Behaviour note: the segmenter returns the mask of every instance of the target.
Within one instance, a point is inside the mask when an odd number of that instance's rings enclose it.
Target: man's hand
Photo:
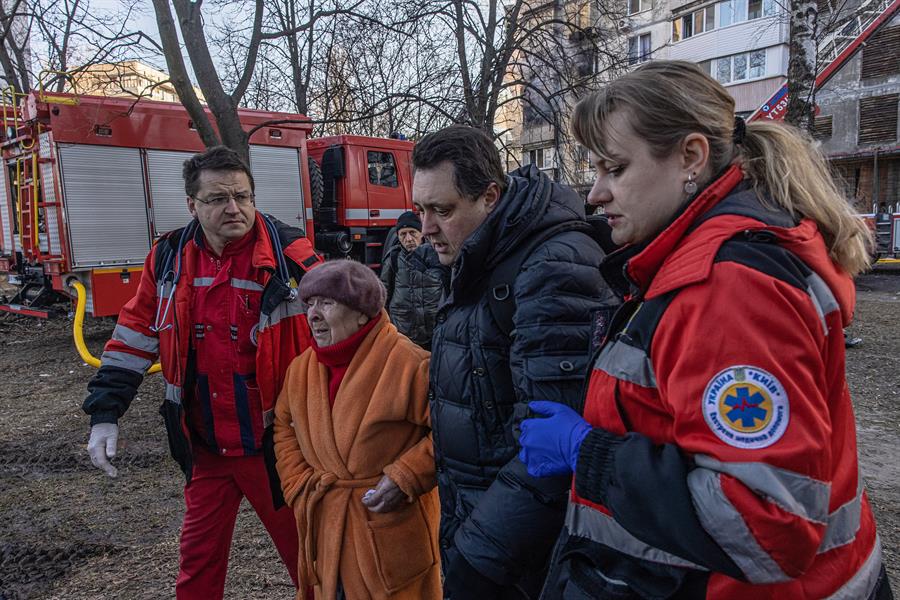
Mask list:
[[[92,426],[88,446],[88,452],[91,458],[91,461],[94,466],[101,469],[110,477],[115,478],[117,475],[117,469],[107,460],[115,457],[116,453],[118,436],[118,428],[117,424],[109,423],[99,423]]]
[[[370,489],[362,498],[362,502],[370,511],[378,513],[386,513],[394,511],[407,502],[408,498],[395,482],[385,474],[374,489]]]
[[[575,471],[579,450],[582,442],[592,428],[578,413],[567,406],[559,403],[546,401],[534,401],[529,403],[529,409],[540,415],[546,415],[545,418],[526,419],[521,424],[519,442],[522,446],[518,456],[525,465],[529,474],[534,477],[543,477],[568,474]]]

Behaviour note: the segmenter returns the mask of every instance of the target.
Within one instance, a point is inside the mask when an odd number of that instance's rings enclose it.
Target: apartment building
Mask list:
[[[775,0],[624,0],[618,15],[592,9],[591,18],[596,18],[592,30],[605,39],[605,50],[618,48],[620,54],[618,63],[599,65],[600,76],[593,80],[592,85],[602,85],[603,76],[613,77],[625,70],[652,59],[679,59],[698,63],[725,86],[735,99],[737,114],[748,115],[766,101],[782,83],[787,74],[789,25],[783,2]],[[523,164],[535,163],[557,179],[585,193],[589,187],[590,177],[586,157],[577,150],[562,147],[558,140],[566,137],[567,119],[563,116],[556,126],[540,118],[530,118],[523,113],[520,129],[504,127],[508,134],[504,144],[510,156],[518,154]],[[573,0],[556,0],[557,7],[568,4]],[[578,55],[577,44],[572,51]]]
[[[171,102],[179,102],[177,93],[170,80],[169,75],[139,61],[131,60],[113,63],[100,63],[86,66],[76,71],[68,81],[66,91],[88,95],[141,98]],[[198,87],[193,88],[202,103],[204,98]]]

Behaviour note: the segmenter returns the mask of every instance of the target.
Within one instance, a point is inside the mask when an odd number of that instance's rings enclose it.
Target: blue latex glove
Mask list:
[[[535,477],[543,477],[574,473],[580,446],[593,427],[575,411],[567,406],[556,402],[546,401],[533,401],[529,403],[530,410],[547,417],[522,420],[519,441],[521,448],[518,457],[525,465],[529,474]]]

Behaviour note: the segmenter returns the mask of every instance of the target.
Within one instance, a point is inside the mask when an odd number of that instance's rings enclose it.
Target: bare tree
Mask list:
[[[202,15],[203,1],[172,0],[179,22],[182,38],[199,86],[215,119],[218,131],[214,129],[193,89],[189,78],[168,0],[153,0],[164,55],[173,84],[204,143],[208,146],[223,143],[249,159],[249,139],[240,122],[237,110],[252,78],[262,36],[263,0],[255,0],[249,34],[249,42],[239,79],[230,93],[224,89],[208,44]]]
[[[3,42],[0,46],[0,58],[4,79],[19,92],[27,92],[37,85],[58,92],[63,91],[77,74],[97,64],[115,62],[144,52],[155,43],[145,33],[129,28],[134,5],[117,10],[101,10],[91,5],[90,0],[16,0],[6,6],[0,6],[0,34]]]
[[[8,10],[0,3],[0,49],[0,65],[2,65],[5,80],[13,89],[23,92],[29,91],[31,87],[30,63],[28,53],[28,44],[29,34],[27,27],[30,17],[26,3],[22,0],[16,0]]]
[[[326,59],[330,72],[320,103],[322,109],[322,122],[326,131],[345,131],[362,134],[383,136],[396,132],[414,137],[454,120],[459,103],[451,99],[458,94],[460,79],[453,63],[443,56],[439,33],[429,19],[416,15],[402,16],[402,5],[371,12],[368,27],[361,27],[348,19],[335,24],[335,29]]]
[[[337,0],[312,0],[304,6],[287,0],[254,0],[252,14],[244,10],[245,4],[223,0],[214,5],[218,13],[232,7],[248,18],[233,18],[231,23],[205,24],[203,17],[203,0],[171,0],[178,18],[180,33],[198,85],[203,93],[216,123],[214,130],[191,88],[181,47],[168,0],[153,0],[165,58],[179,96],[197,126],[203,140],[207,145],[223,143],[247,157],[249,153],[248,136],[241,126],[237,112],[248,92],[256,99],[263,99],[267,104],[283,101],[284,95],[271,86],[273,75],[286,66],[290,69],[293,111],[306,112],[310,105],[310,91],[313,87],[315,36],[321,24],[338,17],[366,17],[360,10],[363,0],[348,3]],[[224,50],[216,57],[210,52],[211,42]],[[256,73],[259,61],[263,67]]]
[[[502,102],[519,102],[550,118],[558,100],[582,88],[616,62],[621,62],[621,53],[614,49],[614,38],[603,24],[611,22],[619,15],[616,7],[607,7],[585,0],[560,3],[547,3],[536,0],[516,0],[512,2],[493,0],[477,3],[454,0],[433,8],[451,33],[455,48],[454,53],[462,81],[462,104],[459,119],[491,132]],[[519,94],[504,96],[503,89],[519,89]]]

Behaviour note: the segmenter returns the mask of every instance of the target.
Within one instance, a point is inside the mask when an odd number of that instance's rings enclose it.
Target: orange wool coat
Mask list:
[[[400,334],[382,311],[382,318],[358,348],[338,389],[333,409],[329,405],[327,370],[310,348],[291,363],[276,408],[274,432],[277,466],[286,500],[295,512],[300,540],[299,567],[300,589],[297,598],[303,600],[306,586],[314,586],[316,600],[333,600],[339,578],[349,600],[386,599],[428,600],[442,598],[437,530],[439,514],[427,395],[429,354]],[[392,513],[380,514],[369,511],[360,501],[364,493],[376,485],[383,473],[387,475],[408,495],[410,502]]]

